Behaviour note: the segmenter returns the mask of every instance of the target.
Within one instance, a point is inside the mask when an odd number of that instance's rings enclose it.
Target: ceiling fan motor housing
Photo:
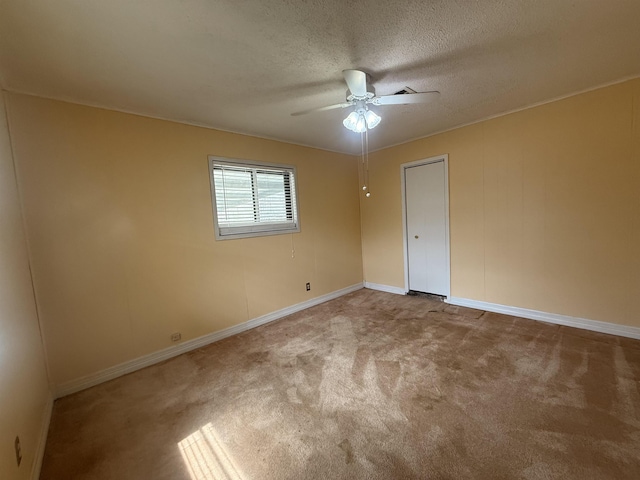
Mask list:
[[[371,84],[367,83],[367,87],[366,95],[362,97],[358,97],[352,94],[350,90],[348,89],[347,88],[346,95],[346,100],[349,102],[354,102],[358,100],[369,100],[375,97],[375,89]]]

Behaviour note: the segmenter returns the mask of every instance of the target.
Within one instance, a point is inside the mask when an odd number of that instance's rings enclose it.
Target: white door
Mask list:
[[[448,250],[446,184],[446,178],[444,160],[405,168],[406,224],[409,290],[449,296]]]

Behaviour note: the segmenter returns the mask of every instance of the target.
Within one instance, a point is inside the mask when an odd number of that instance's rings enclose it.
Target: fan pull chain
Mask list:
[[[368,189],[369,181],[369,151],[368,132],[367,128],[364,133],[365,137],[366,162],[364,166],[364,173],[363,175],[365,183]],[[368,198],[372,195],[369,189],[365,195]]]
[[[365,133],[361,131],[361,165],[359,165],[359,172],[361,169],[362,173],[362,178],[363,184],[362,189],[363,191],[367,191],[367,185],[365,169],[365,141],[364,139]]]

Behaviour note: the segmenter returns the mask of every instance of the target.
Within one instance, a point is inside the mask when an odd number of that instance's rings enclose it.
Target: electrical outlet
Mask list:
[[[310,283],[306,283],[306,291],[310,291],[311,289]]]
[[[21,447],[19,436],[16,436],[14,444],[17,465],[20,466],[22,458]]]
[[[181,340],[181,333],[175,333],[171,335],[171,340],[172,342],[176,342],[180,340]]]

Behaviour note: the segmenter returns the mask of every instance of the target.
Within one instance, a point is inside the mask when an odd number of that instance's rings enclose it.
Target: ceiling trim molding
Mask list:
[[[542,101],[512,110],[496,114],[470,122],[458,125],[432,133],[383,147],[372,150],[369,153],[377,152],[413,142],[431,137],[462,128],[516,113],[552,103],[590,92],[620,84],[640,78],[640,74],[628,76],[623,78],[571,93],[567,94],[547,100]],[[358,156],[356,153],[354,156]]]
[[[355,154],[345,151],[337,150],[284,140],[278,138],[225,129],[186,120],[179,120],[160,116],[141,113],[129,110],[111,107],[96,103],[83,103],[62,97],[42,95],[16,89],[1,87],[2,91],[14,94],[31,96],[37,98],[62,102],[74,105],[89,107],[126,114],[147,118],[196,127],[227,133],[251,137],[291,145],[339,154],[351,156],[359,156],[359,154]]]
[[[175,119],[136,112],[129,110],[111,107],[95,103],[82,103],[62,97],[41,95],[21,90],[3,87],[2,91],[44,99],[58,101],[76,105],[95,108],[147,118],[207,129],[227,133],[262,139],[300,147],[340,154],[358,158],[361,154],[309,145],[285,140],[274,137],[264,136],[220,128],[196,122]],[[389,149],[445,133],[462,128],[534,108],[566,99],[640,78],[640,73],[570,93],[504,112],[499,113],[470,122],[458,125],[404,141],[372,150],[368,153],[373,153]]]

